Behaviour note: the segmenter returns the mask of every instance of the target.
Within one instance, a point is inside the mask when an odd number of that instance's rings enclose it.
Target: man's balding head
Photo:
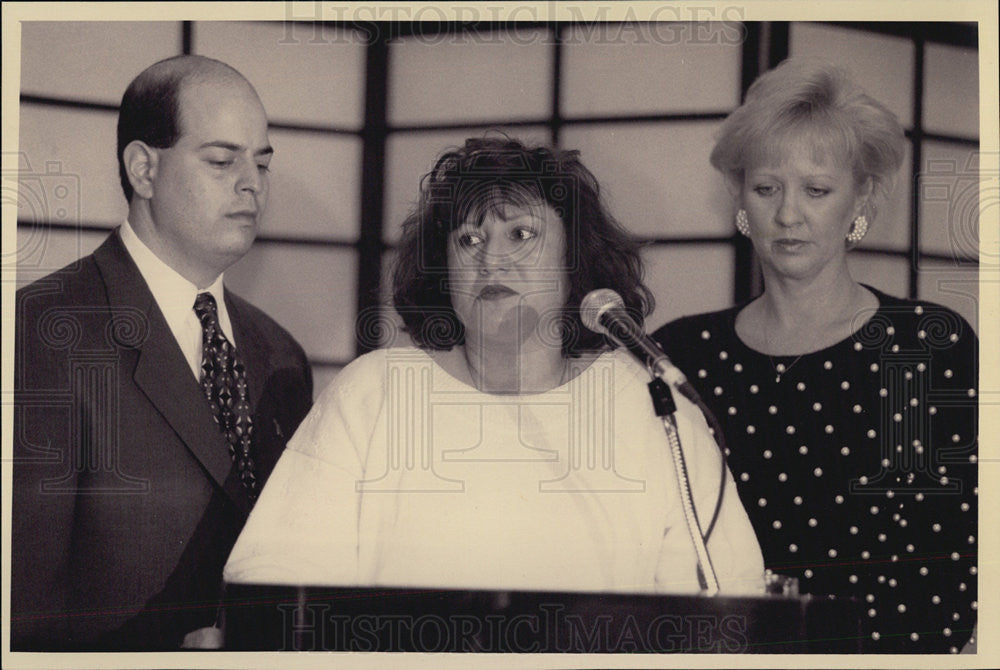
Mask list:
[[[126,172],[123,157],[124,150],[133,140],[139,140],[152,147],[165,148],[173,146],[182,133],[181,105],[180,100],[182,88],[196,82],[238,83],[253,90],[252,85],[236,70],[223,62],[203,56],[183,55],[162,60],[148,67],[131,82],[124,94],[120,106],[117,130],[117,154],[121,184],[127,200],[132,201],[133,189]]]
[[[118,128],[118,151],[123,187],[129,200],[128,221],[138,237],[156,256],[199,288],[210,285],[223,271],[250,251],[267,200],[271,154],[266,113],[255,90],[239,73],[223,63],[202,57],[185,56],[156,63],[134,79],[123,99]]]

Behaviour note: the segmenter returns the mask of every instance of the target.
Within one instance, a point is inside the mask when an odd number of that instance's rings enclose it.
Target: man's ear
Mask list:
[[[151,199],[154,191],[154,181],[157,173],[159,156],[157,149],[139,140],[134,140],[125,147],[123,154],[123,162],[126,174],[136,195],[145,199]]]

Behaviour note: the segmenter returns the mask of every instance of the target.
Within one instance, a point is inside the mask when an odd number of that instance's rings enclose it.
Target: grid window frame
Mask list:
[[[386,23],[369,24],[323,23],[324,28],[353,29],[364,42],[363,82],[364,120],[359,128],[333,124],[295,123],[279,119],[271,121],[270,128],[295,133],[310,133],[357,138],[362,142],[358,201],[360,223],[356,240],[270,233],[259,235],[256,245],[285,245],[350,250],[357,255],[356,314],[379,308],[388,276],[382,261],[397,243],[385,240],[387,175],[386,147],[391,137],[439,131],[477,130],[490,126],[516,134],[519,128],[544,127],[551,145],[559,147],[566,128],[585,126],[598,127],[627,123],[666,124],[722,120],[731,110],[718,109],[658,114],[566,115],[563,110],[565,51],[564,37],[576,22],[526,23],[520,27],[545,32],[551,50],[547,112],[544,116],[504,119],[483,118],[449,122],[391,124],[387,98],[392,65],[390,41],[470,32],[497,33],[509,27],[502,23]],[[864,245],[852,253],[908,260],[908,298],[920,299],[920,266],[948,262],[978,269],[978,257],[927,252],[921,249],[920,183],[925,142],[938,142],[969,150],[979,149],[979,138],[930,132],[923,127],[927,45],[939,45],[978,49],[977,25],[948,23],[875,23],[827,22],[830,26],[909,39],[914,50],[912,124],[905,133],[912,150],[910,160],[914,179],[899,186],[909,188],[911,203],[909,242],[905,249]],[[681,245],[731,249],[733,261],[731,296],[734,303],[745,301],[762,291],[762,279],[749,242],[734,231],[730,234],[698,236],[667,234],[641,237],[639,241],[653,249]],[[741,51],[739,100],[755,78],[790,55],[790,22],[744,22]],[[20,96],[20,105],[79,109],[117,115],[115,104],[61,96],[48,96],[28,93]],[[181,21],[178,54],[191,54],[198,22]],[[310,358],[313,367],[326,374],[342,368],[350,359]],[[83,232],[107,231],[107,223],[83,221],[66,227]],[[375,343],[356,333],[355,356],[373,349]],[[41,223],[58,231],[59,223],[17,220],[19,229]]]

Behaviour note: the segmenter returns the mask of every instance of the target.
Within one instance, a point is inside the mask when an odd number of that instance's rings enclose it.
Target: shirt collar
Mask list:
[[[137,266],[172,331],[176,334],[183,328],[186,321],[194,315],[193,308],[197,294],[208,291],[214,296],[218,307],[220,327],[229,339],[233,341],[233,333],[224,300],[223,274],[219,275],[207,288],[200,289],[159,258],[138,236],[126,219],[120,230],[121,240]]]

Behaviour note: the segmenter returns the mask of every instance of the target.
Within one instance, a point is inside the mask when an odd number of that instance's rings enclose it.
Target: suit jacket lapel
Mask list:
[[[241,510],[248,512],[251,505],[237,477],[231,475],[235,469],[223,437],[212,416],[204,396],[151,293],[116,232],[93,254],[102,273],[112,307],[129,307],[141,311],[147,318],[148,336],[138,347],[138,359],[134,373],[134,380],[139,389],[145,394],[216,483],[225,490]]]

